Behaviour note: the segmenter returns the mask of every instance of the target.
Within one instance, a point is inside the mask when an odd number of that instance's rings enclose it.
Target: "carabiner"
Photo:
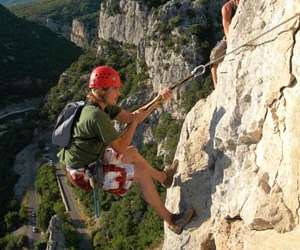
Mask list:
[[[200,65],[196,67],[192,70],[191,74],[194,76],[192,77],[195,77],[199,76],[205,73],[206,67],[207,66],[202,65]]]

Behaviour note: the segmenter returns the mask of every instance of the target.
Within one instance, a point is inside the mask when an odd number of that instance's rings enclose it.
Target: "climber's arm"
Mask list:
[[[222,11],[222,21],[225,37],[226,35],[226,39],[227,39],[229,28],[230,22],[231,24],[232,7],[232,3],[233,2],[229,1],[224,5],[223,4]]]

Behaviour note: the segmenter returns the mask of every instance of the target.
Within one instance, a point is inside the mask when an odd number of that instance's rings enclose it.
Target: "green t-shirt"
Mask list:
[[[111,119],[115,118],[121,110],[121,107],[115,106],[107,107],[104,112],[98,107],[93,105],[87,104],[82,110],[79,119],[76,123],[74,127],[72,139],[70,147],[64,148],[60,151],[58,155],[61,162],[70,167],[75,168],[81,168],[95,161],[102,156],[106,147],[110,145],[112,141],[116,139],[120,135],[115,129],[112,123]]]

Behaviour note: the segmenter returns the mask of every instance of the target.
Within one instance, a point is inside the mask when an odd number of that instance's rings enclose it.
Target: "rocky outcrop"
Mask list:
[[[125,44],[134,44],[137,49],[137,61],[145,61],[149,78],[146,84],[153,89],[153,92],[157,92],[167,85],[169,85],[183,79],[188,76],[193,68],[203,62],[203,49],[197,41],[197,36],[191,31],[192,25],[200,25],[194,28],[195,31],[204,30],[209,26],[207,18],[205,6],[201,3],[189,0],[182,1],[179,3],[175,1],[170,1],[157,9],[149,9],[146,4],[141,5],[140,1],[128,0],[123,0],[116,3],[116,1],[106,1],[102,3],[100,13],[98,38],[108,40],[112,39]],[[183,115],[178,105],[173,103],[173,105],[168,106],[167,110],[175,114],[176,118]],[[101,47],[98,47],[98,54],[101,58]],[[175,99],[179,100],[175,94]]]
[[[62,231],[62,222],[57,215],[54,215],[51,219],[49,223],[49,226],[47,231],[49,234],[49,238],[47,244],[47,250],[53,250],[66,249],[65,242],[65,238]]]
[[[81,17],[77,18],[74,18],[72,21],[68,22],[56,21],[49,17],[42,17],[37,20],[36,21],[46,26],[54,32],[62,35],[62,36],[76,44],[78,47],[82,47],[83,48],[91,44],[92,39],[95,39],[96,33],[95,28],[93,22],[92,29],[90,23],[86,23],[82,21],[81,22]]]
[[[85,25],[84,24],[84,23],[77,19],[73,19],[72,24],[72,29],[70,37],[71,41],[75,43],[78,46],[83,48],[87,46],[90,42],[91,38],[91,35],[89,31]]]
[[[168,190],[166,204],[171,211],[176,212],[188,206],[194,206],[197,215],[180,236],[175,235],[165,227],[165,239],[163,249],[216,249],[220,250],[259,249],[267,250],[300,249],[299,213],[300,191],[299,185],[300,175],[300,128],[299,124],[300,98],[300,17],[298,16],[233,54],[226,57],[218,69],[218,87],[206,100],[199,101],[186,117],[175,157],[179,159],[179,169],[173,188]],[[227,51],[234,49],[300,12],[300,5],[298,1],[292,0],[287,4],[283,1],[251,1],[245,0],[240,2],[237,14],[231,24]]]
[[[148,10],[143,8],[137,1],[131,0],[120,0],[122,1],[107,0],[102,3],[101,8],[99,20],[99,29],[98,36],[103,39],[108,40],[112,38],[117,41],[122,42],[138,45],[145,36],[147,31],[148,21]]]
[[[145,45],[145,60],[149,70],[150,82],[155,92],[157,92],[165,86],[183,79],[188,76],[193,68],[203,62],[203,51],[199,46],[196,36],[189,33],[188,29],[191,28],[190,24],[194,24],[201,25],[197,28],[200,30],[204,27],[208,27],[207,13],[203,5],[195,3],[191,1],[183,1],[179,3],[171,1],[161,7],[157,15],[153,14],[150,20],[147,37],[151,39],[147,41]],[[164,32],[170,32],[167,34]]]

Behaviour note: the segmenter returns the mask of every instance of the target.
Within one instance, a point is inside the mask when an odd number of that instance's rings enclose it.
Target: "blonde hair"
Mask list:
[[[87,93],[86,98],[87,102],[89,102],[91,104],[99,106],[99,102],[104,102],[104,98],[103,98],[107,90],[107,89],[102,88],[99,88],[95,89],[89,89],[91,90]],[[94,93],[96,91],[97,91],[97,95],[101,98],[100,99],[96,97]]]

